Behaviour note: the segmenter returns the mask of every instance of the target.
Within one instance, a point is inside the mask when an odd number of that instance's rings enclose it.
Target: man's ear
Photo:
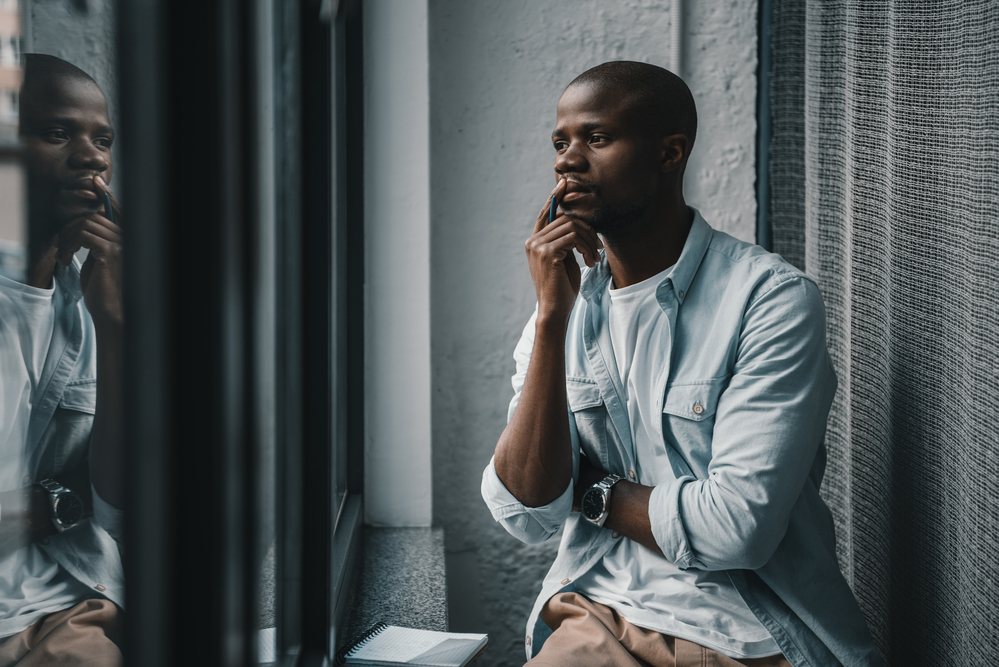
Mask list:
[[[661,173],[668,173],[677,170],[685,163],[688,147],[688,141],[686,136],[682,134],[675,134],[663,138],[662,142],[661,165]]]

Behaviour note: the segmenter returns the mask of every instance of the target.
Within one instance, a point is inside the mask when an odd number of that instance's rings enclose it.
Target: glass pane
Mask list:
[[[120,638],[125,590],[119,547],[123,525],[123,351],[124,317],[121,274],[124,223],[114,173],[115,46],[113,2],[25,1],[0,0],[0,638],[0,651],[5,654],[39,623],[57,628],[86,626],[112,640]]]

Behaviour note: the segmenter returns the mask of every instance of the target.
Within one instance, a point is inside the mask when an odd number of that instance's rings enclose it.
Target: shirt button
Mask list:
[[[98,584],[96,586],[95,584],[95,589],[101,592],[103,592],[107,589],[102,585]]]
[[[680,290],[678,294],[679,298],[682,299],[684,298],[684,291],[682,290]]]
[[[44,538],[40,540],[41,544],[46,545],[48,545],[50,541],[49,538]]]
[[[629,477],[633,480],[637,479],[636,478],[635,472],[633,470],[629,470],[628,473]]]
[[[570,581],[570,579],[569,578],[566,578],[561,581],[561,585],[565,585],[569,583]]]
[[[613,532],[612,533],[612,538],[617,538],[619,537],[619,533],[615,531]]]
[[[30,484],[31,483],[31,479],[30,476],[26,475],[23,479],[23,484],[26,485]]]
[[[531,638],[532,637],[528,636],[526,638],[526,645],[529,646],[531,645]]]
[[[703,413],[704,409],[700,404],[695,404],[693,407],[693,411],[694,413],[699,415]]]

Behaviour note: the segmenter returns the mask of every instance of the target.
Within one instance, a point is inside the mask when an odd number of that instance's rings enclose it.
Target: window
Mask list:
[[[130,507],[144,507],[128,516],[129,645],[131,665],[171,665],[183,662],[185,646],[208,647],[213,664],[252,664],[258,659],[281,665],[317,665],[331,656],[360,519],[363,309],[361,286],[363,247],[361,216],[359,2],[324,8],[320,1],[164,2],[119,4],[124,163],[129,164],[129,202],[136,225],[129,230],[130,406],[129,436],[133,444]]]
[[[22,50],[63,59],[91,76],[104,93],[115,138],[81,141],[83,147],[100,146],[115,163],[114,193],[122,202],[124,319],[122,416],[123,454],[114,459],[122,494],[126,665],[183,665],[196,649],[198,664],[305,666],[326,664],[332,656],[360,534],[363,421],[363,216],[360,7],[359,0],[173,0],[78,2],[71,0],[0,1],[0,273],[15,269],[18,256],[4,249],[26,244],[24,188],[27,139],[18,135]],[[96,425],[79,440],[93,458],[98,431]],[[90,382],[108,387],[103,370]],[[106,414],[99,398],[94,423]]]

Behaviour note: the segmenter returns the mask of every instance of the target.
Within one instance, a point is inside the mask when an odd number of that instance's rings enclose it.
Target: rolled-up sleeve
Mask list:
[[[513,496],[498,477],[492,458],[482,475],[481,494],[494,519],[498,522],[513,536],[528,544],[535,544],[545,541],[554,535],[571,512],[573,496],[573,486],[572,481],[561,496],[549,504],[538,507],[526,507]]]
[[[682,569],[759,569],[769,560],[786,532],[790,514],[807,481],[821,443],[836,384],[825,341],[825,315],[821,295],[813,281],[799,275],[776,277],[761,287],[745,312],[732,378],[719,397],[711,443],[711,457],[706,480],[684,475],[655,488],[650,498],[649,514],[653,535],[665,555]]]

